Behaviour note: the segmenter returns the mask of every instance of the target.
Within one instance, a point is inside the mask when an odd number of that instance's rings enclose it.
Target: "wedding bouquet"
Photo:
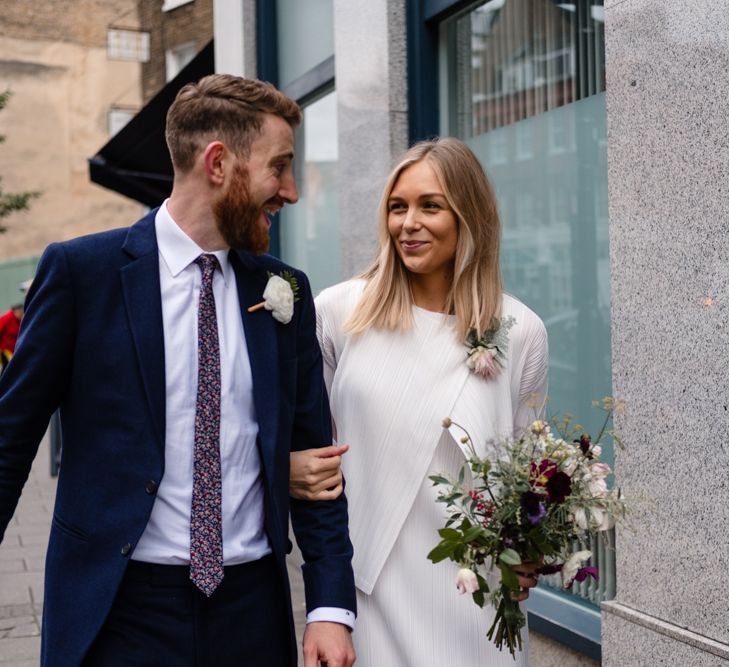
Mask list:
[[[606,428],[618,403],[607,396],[601,406],[607,414],[600,434],[595,442],[567,417],[552,426],[538,419],[518,438],[499,443],[494,457],[489,459],[478,457],[468,432],[448,418],[443,420],[444,428],[456,427],[464,433],[461,441],[471,453],[455,481],[442,475],[431,476],[434,485],[444,487],[437,500],[446,504],[448,518],[444,528],[439,530],[441,541],[427,557],[435,563],[449,559],[461,565],[455,584],[461,593],[471,593],[475,603],[482,607],[488,595],[497,615],[486,635],[501,650],[505,645],[513,656],[522,645],[521,631],[526,625],[525,617],[514,598],[522,592],[513,566],[529,562],[539,564],[537,574],[561,573],[564,588],[589,577],[598,578],[597,567],[583,567],[592,554],[584,548],[575,552],[575,544],[584,545],[592,534],[609,529],[616,519],[624,515],[625,507],[617,490],[609,490],[606,481],[612,469],[600,460],[602,436],[609,433],[620,446],[620,440]],[[496,569],[501,582],[491,591],[481,571]]]

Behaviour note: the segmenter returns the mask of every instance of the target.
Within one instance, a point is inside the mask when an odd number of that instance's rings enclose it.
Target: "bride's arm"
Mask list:
[[[542,321],[534,315],[529,321],[524,333],[524,362],[519,383],[518,405],[514,413],[513,427],[516,435],[524,431],[534,420],[543,418],[547,393],[548,377],[548,346],[546,330]],[[542,563],[528,562],[511,568],[516,572],[521,591],[518,596],[511,596],[516,601],[523,601],[528,598],[530,589],[538,584],[538,571]]]
[[[518,404],[514,413],[513,426],[515,435],[522,433],[535,419],[543,419],[547,394],[548,378],[548,346],[546,329],[542,321],[534,315],[529,321],[524,333],[524,344],[523,349],[524,361],[519,382]]]
[[[331,500],[337,498],[342,492],[341,456],[348,450],[348,445],[334,445],[325,447],[290,452],[290,477],[289,492],[291,497],[306,500]],[[324,378],[327,392],[330,393],[336,367],[336,353],[325,308],[317,307],[317,335],[322,352]],[[332,419],[332,432],[336,441],[336,426]]]

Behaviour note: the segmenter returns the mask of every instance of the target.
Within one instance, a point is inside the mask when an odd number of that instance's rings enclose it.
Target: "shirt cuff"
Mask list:
[[[312,610],[307,616],[306,623],[319,622],[333,622],[345,625],[352,629],[354,628],[355,614],[351,611],[346,609],[333,607],[319,607]]]

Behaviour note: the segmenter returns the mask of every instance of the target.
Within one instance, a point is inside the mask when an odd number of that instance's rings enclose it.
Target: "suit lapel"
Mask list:
[[[275,463],[275,451],[278,438],[279,406],[279,366],[276,324],[269,311],[262,310],[252,313],[247,312],[248,307],[260,302],[268,279],[267,271],[250,255],[241,251],[230,251],[230,259],[235,273],[241,312],[252,375],[254,403],[259,429],[261,452],[268,479],[272,479]]]
[[[130,229],[123,249],[132,257],[132,261],[121,269],[121,279],[125,305],[136,352],[137,359],[152,419],[160,448],[164,451],[165,433],[165,357],[158,254],[154,223],[156,208]]]

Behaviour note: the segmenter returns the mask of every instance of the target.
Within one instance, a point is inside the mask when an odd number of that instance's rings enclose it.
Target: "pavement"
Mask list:
[[[0,547],[0,667],[38,667],[40,659],[40,634],[43,597],[44,564],[56,490],[56,479],[50,475],[50,440],[47,434],[41,444],[14,516],[7,528],[4,539]],[[297,554],[292,554],[288,564],[292,587],[293,604],[299,648],[299,663],[303,664],[300,646],[305,620],[305,608],[302,579],[300,573]]]
[[[47,434],[41,445],[14,516],[7,528],[4,539],[0,547],[0,667],[38,667],[40,655],[40,628],[43,594],[43,571],[56,487],[56,479],[50,475],[50,440]]]

